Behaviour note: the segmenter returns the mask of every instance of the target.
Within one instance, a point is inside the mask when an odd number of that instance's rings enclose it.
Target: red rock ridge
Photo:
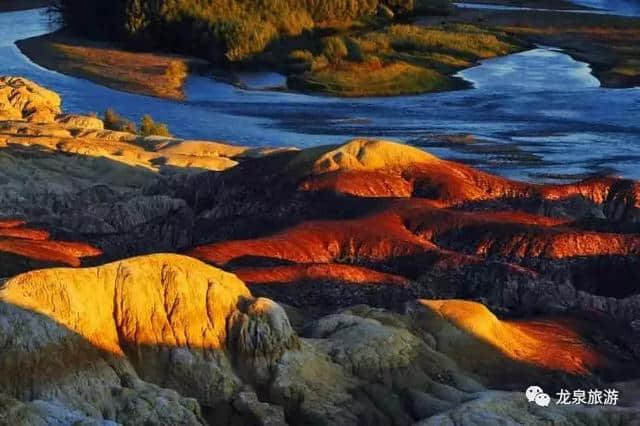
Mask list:
[[[30,259],[39,261],[56,263],[76,267],[81,265],[81,258],[98,256],[103,253],[98,249],[87,244],[79,242],[73,242],[55,241],[49,240],[49,234],[47,231],[31,229],[24,227],[25,222],[18,220],[4,220],[0,222],[0,252],[10,253]]]

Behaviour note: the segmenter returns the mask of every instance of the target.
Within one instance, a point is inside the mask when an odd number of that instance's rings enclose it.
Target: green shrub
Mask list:
[[[109,130],[126,132],[134,134],[138,132],[134,123],[124,118],[114,110],[112,108],[108,108],[105,112],[103,121],[105,129]]]
[[[349,54],[348,50],[344,40],[340,37],[334,36],[329,37],[325,37],[323,40],[323,54],[331,63],[335,63],[339,62]]]
[[[249,19],[245,21],[239,21],[233,24],[232,29],[230,29],[222,37],[226,45],[226,58],[230,61],[240,61],[248,58],[255,54],[263,51],[269,43],[277,37],[277,29],[271,22],[262,22],[253,19]]]
[[[348,52],[347,56],[350,61],[357,62],[363,62],[365,59],[365,55],[359,43],[353,38],[350,37],[346,39],[345,44],[347,48]]]
[[[147,114],[142,117],[138,132],[139,136],[157,136],[170,137],[172,136],[168,129],[167,125],[163,123],[159,123],[155,122],[151,116]]]
[[[294,50],[290,52],[288,56],[291,61],[296,62],[301,62],[310,63],[313,59],[313,54],[308,50]]]

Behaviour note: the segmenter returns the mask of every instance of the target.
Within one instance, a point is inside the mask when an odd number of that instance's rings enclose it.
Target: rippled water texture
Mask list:
[[[612,173],[640,179],[640,89],[602,89],[587,66],[554,49],[545,47],[483,62],[476,67],[461,72],[459,76],[474,83],[474,89],[452,92],[390,98],[343,99],[287,93],[241,89],[204,77],[191,77],[187,85],[187,102],[177,102],[124,93],[102,87],[87,81],[62,75],[38,67],[21,54],[14,45],[14,41],[52,31],[38,10],[0,14],[0,74],[22,75],[61,93],[66,111],[101,112],[110,106],[135,119],[149,112],[157,119],[166,122],[175,134],[182,137],[224,140],[242,144],[280,146],[285,145],[306,146],[337,142],[356,136],[383,137],[419,145],[440,156],[463,161],[502,175],[530,180],[561,180],[594,173]],[[262,87],[280,81],[276,75],[240,75],[252,87]],[[473,134],[473,138],[446,137],[446,135]]]
[[[629,16],[640,16],[640,1],[636,0],[573,0],[574,3],[589,7],[613,12],[618,15]]]

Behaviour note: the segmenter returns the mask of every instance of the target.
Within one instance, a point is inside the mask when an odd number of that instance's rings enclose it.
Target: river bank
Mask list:
[[[507,36],[502,32],[471,25],[442,25],[438,23],[425,27],[390,20],[383,25],[378,21],[371,26],[355,25],[351,28],[322,28],[304,33],[297,37],[285,37],[272,42],[266,50],[255,55],[250,61],[215,65],[234,70],[270,69],[288,76],[287,85],[290,90],[346,97],[385,96],[407,95],[458,89],[469,86],[454,75],[461,70],[476,65],[478,61],[523,50],[526,46]],[[16,42],[21,51],[37,64],[62,73],[83,78],[120,90],[172,99],[181,99],[186,74],[171,75],[171,66],[177,63],[196,63],[200,66],[203,61],[157,52],[131,52],[114,43],[94,42],[63,31]]]
[[[564,181],[595,175],[612,174],[640,180],[640,127],[628,117],[636,117],[640,90],[634,89],[613,90],[602,88],[587,64],[576,61],[557,49],[541,48],[483,61],[479,65],[456,74],[474,88],[415,96],[346,99],[326,96],[312,96],[281,91],[245,90],[204,76],[190,75],[185,87],[186,99],[180,102],[116,91],[83,79],[66,76],[37,66],[16,48],[15,41],[52,32],[37,10],[0,14],[0,27],[5,29],[0,41],[0,72],[9,75],[23,75],[62,94],[66,110],[81,113],[101,113],[111,107],[132,121],[139,122],[144,114],[150,114],[157,120],[167,124],[175,136],[193,139],[207,139],[210,135],[250,146],[311,146],[336,143],[355,137],[378,136],[423,147],[443,158],[460,161],[502,176],[538,182]],[[269,73],[246,73],[241,76],[254,88],[280,86],[283,79]],[[468,135],[474,135],[470,143],[450,143],[447,135]]]
[[[640,18],[595,14],[528,10],[524,11],[458,8],[454,15],[419,18],[411,25],[391,25],[380,30],[354,30],[345,32],[339,37],[322,38],[320,51],[312,49],[321,39],[308,35],[276,42],[248,63],[230,67],[243,71],[254,69],[270,69],[286,74],[288,90],[346,97],[373,96],[392,96],[460,89],[468,86],[454,75],[460,70],[475,65],[476,61],[515,52],[528,45],[539,44],[562,48],[576,59],[590,64],[593,72],[604,87],[633,87],[640,84],[640,51],[635,42],[640,36]],[[37,64],[62,73],[87,79],[118,90],[170,99],[184,99],[185,69],[191,64],[206,68],[204,61],[158,52],[133,52],[122,49],[117,44],[89,41],[63,31],[17,42],[21,51]],[[525,7],[550,7],[546,2],[528,2],[505,0],[501,4]],[[562,9],[586,9],[568,2],[563,2],[556,6]]]
[[[446,23],[472,23],[502,31],[531,43],[560,48],[576,59],[589,64],[593,73],[600,81],[603,87],[620,88],[634,87],[640,85],[640,48],[637,43],[640,36],[640,18],[607,14],[573,13],[569,12],[528,10],[522,11],[510,10],[472,9],[459,9],[457,15],[445,18]],[[424,25],[431,25],[441,19],[428,18],[419,21]]]
[[[58,31],[53,33],[16,42],[21,51],[39,65],[65,74],[87,79],[108,87],[129,92],[176,100],[184,99],[183,87],[188,75],[188,69],[202,62],[193,58],[163,53],[147,53],[126,51],[111,43],[93,41],[75,36],[66,31]]]

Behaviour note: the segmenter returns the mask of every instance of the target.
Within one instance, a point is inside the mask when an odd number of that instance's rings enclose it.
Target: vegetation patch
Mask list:
[[[120,0],[56,0],[53,7],[67,26],[80,34],[94,38],[123,41],[131,46],[146,48],[159,47],[203,57],[210,60],[226,59],[232,61],[245,60],[265,50],[270,43],[279,37],[296,36],[317,26],[344,26],[354,21],[376,17],[383,9],[393,16],[401,16],[428,11],[441,13],[449,11],[451,7],[449,0],[176,0],[169,1]]]
[[[353,31],[337,36],[326,37],[315,51],[299,49],[289,52],[288,57],[293,72],[288,81],[290,87],[303,90],[318,91],[343,96],[380,96],[418,93],[462,87],[463,83],[451,77],[456,71],[470,66],[477,60],[508,54],[521,48],[518,44],[503,34],[482,29],[474,26],[448,24],[435,27],[421,27],[413,25],[393,25],[374,31]],[[295,71],[305,69],[302,73]]]
[[[155,136],[172,137],[167,125],[160,122],[156,122],[149,114],[142,116],[139,127],[130,120],[122,116],[113,109],[109,107],[104,114],[104,123],[105,129],[109,130],[126,132],[143,136]]]
[[[462,87],[463,83],[451,76],[461,69],[470,66],[477,60],[511,53],[522,47],[503,33],[468,25],[447,24],[431,26],[422,26],[407,24],[414,14],[448,14],[452,7],[449,0],[262,0],[226,0],[214,1],[176,0],[169,2],[129,0],[85,2],[78,0],[59,0],[55,9],[70,29],[91,37],[118,40],[131,48],[153,49],[160,48],[202,57],[212,61],[245,68],[277,69],[287,75],[289,88],[344,96],[377,96],[411,94]],[[179,63],[169,62],[160,76],[167,85],[180,85],[184,70]]]
[[[418,93],[454,88],[454,83],[446,76],[434,70],[413,65],[403,62],[395,62],[388,64],[384,64],[380,61],[373,60],[362,64],[349,63],[335,67],[331,66],[309,74],[302,78],[292,76],[289,80],[289,85],[294,88],[315,91],[342,96],[383,96]]]

